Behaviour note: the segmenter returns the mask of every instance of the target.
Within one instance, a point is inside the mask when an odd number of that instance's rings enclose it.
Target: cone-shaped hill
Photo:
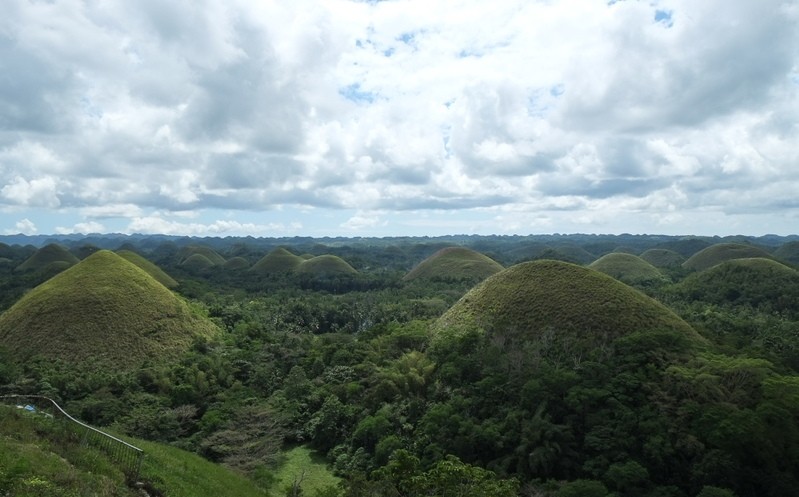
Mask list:
[[[698,271],[702,271],[729,260],[745,258],[772,258],[765,250],[754,246],[732,243],[722,243],[710,246],[698,252],[685,261],[682,265],[684,268]]]
[[[220,265],[224,264],[225,260],[219,253],[209,247],[198,245],[189,245],[180,250],[178,253],[182,263],[194,255],[201,255],[209,260],[214,265]]]
[[[234,271],[238,271],[245,270],[249,268],[249,262],[245,258],[240,256],[236,256],[229,259],[222,265],[227,270]]]
[[[79,259],[64,247],[57,244],[48,244],[38,250],[15,269],[19,271],[36,271],[44,269],[54,263],[63,268],[71,266],[78,263]]]
[[[693,329],[673,312],[655,300],[607,275],[591,269],[560,261],[540,260],[515,265],[483,281],[465,295],[437,321],[435,328],[437,337],[457,336],[470,330],[484,330],[490,333],[510,334],[524,341],[538,341],[548,336],[566,343],[572,343],[583,350],[601,345],[632,332],[649,330],[678,331],[697,341],[704,341]]]
[[[664,275],[655,267],[641,258],[628,253],[614,252],[603,256],[588,266],[592,269],[599,271],[630,285],[651,283],[665,281]]]
[[[174,288],[178,286],[178,282],[175,280],[156,265],[135,252],[128,250],[119,250],[115,253],[142,269],[159,282],[168,288]]]
[[[690,275],[676,287],[688,299],[717,304],[750,305],[754,307],[765,306],[768,311],[787,311],[798,312],[797,305],[799,301],[799,272],[774,260],[762,258],[743,258],[724,262],[704,271]]]
[[[652,265],[659,268],[675,268],[680,267],[685,260],[683,256],[676,252],[668,249],[654,248],[645,251],[640,256],[640,258]]]
[[[503,270],[503,266],[485,255],[465,247],[448,247],[438,251],[421,262],[403,277],[404,281],[421,280],[463,280],[480,281]]]
[[[181,262],[180,266],[184,268],[188,269],[192,271],[202,271],[210,269],[216,265],[213,261],[204,255],[200,253],[194,253]]]
[[[358,271],[354,269],[351,265],[339,257],[334,255],[321,255],[303,261],[296,267],[296,272],[300,274],[311,275],[315,277],[352,276],[358,275]]]
[[[782,245],[772,254],[779,259],[795,265],[799,266],[799,241],[792,241],[786,243]]]
[[[286,273],[294,271],[305,259],[293,254],[284,248],[280,247],[275,249],[263,257],[252,266],[251,270],[256,272],[265,273]]]
[[[174,358],[187,349],[195,338],[213,336],[218,330],[212,322],[195,314],[186,303],[144,271],[111,251],[102,250],[33,289],[0,316],[0,344],[21,360],[36,355],[73,362],[91,360],[118,368],[131,368],[143,362]]]

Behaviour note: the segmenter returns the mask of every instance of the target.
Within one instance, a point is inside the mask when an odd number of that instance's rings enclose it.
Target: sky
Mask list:
[[[795,234],[799,232],[799,2],[795,0],[384,0],[171,0],[4,0],[0,28],[0,234],[149,233],[206,236],[405,236],[463,234],[622,233],[725,235]]]

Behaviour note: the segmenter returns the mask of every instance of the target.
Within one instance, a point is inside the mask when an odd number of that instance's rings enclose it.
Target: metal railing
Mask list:
[[[139,476],[144,455],[144,451],[120,439],[82,422],[74,418],[65,411],[53,400],[47,397],[38,395],[1,395],[0,399],[8,401],[13,400],[18,404],[26,403],[31,405],[31,402],[23,402],[33,400],[39,409],[45,412],[48,412],[39,405],[42,401],[48,403],[52,411],[51,415],[55,418],[65,420],[69,428],[82,444],[97,447],[106,453],[112,461],[119,465],[130,482],[136,482]]]

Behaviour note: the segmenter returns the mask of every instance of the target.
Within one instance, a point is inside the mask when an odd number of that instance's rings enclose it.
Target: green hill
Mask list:
[[[655,248],[644,251],[640,256],[640,258],[652,265],[659,268],[675,268],[680,267],[685,260],[683,256],[676,252],[671,250],[659,248]]]
[[[22,360],[29,356],[38,355],[70,362],[92,360],[119,368],[132,367],[146,360],[160,360],[176,357],[190,346],[194,339],[213,336],[218,330],[212,323],[193,312],[186,303],[140,268],[112,252],[102,250],[38,286],[26,294],[0,317],[0,343]]]
[[[305,260],[293,254],[284,248],[280,247],[275,249],[263,257],[252,266],[251,270],[256,272],[265,273],[285,273],[293,271]]]
[[[133,251],[127,250],[119,250],[115,253],[142,269],[159,282],[168,288],[174,288],[178,286],[178,282],[153,263]]]
[[[236,256],[238,257],[233,257],[227,260],[223,265],[225,269],[233,271],[238,271],[248,269],[250,266],[248,261],[244,257]]]
[[[403,277],[404,281],[421,280],[465,280],[480,281],[502,270],[502,266],[492,259],[476,251],[463,247],[448,247],[437,252],[421,262]]]
[[[773,256],[779,259],[795,265],[799,266],[799,241],[793,241],[783,244],[774,251]]]
[[[469,330],[480,329],[495,333],[521,335],[522,340],[541,340],[547,337],[574,344],[579,348],[601,346],[620,336],[636,331],[655,330],[676,330],[701,340],[691,327],[665,306],[636,290],[598,271],[561,261],[542,260],[515,265],[483,281],[465,295],[436,322],[437,336],[458,335]]]
[[[178,254],[182,263],[194,255],[201,255],[208,259],[213,265],[222,265],[226,260],[218,253],[209,247],[198,245],[190,245],[181,249]]]
[[[658,244],[655,248],[660,248],[670,250],[676,252],[682,256],[687,258],[712,245],[710,242],[697,238],[685,238],[677,240],[672,240]]]
[[[702,271],[728,260],[744,258],[772,258],[765,250],[752,246],[733,243],[722,243],[710,246],[698,252],[692,256],[681,265],[685,268],[697,271]]]
[[[560,261],[578,264],[587,264],[594,260],[597,257],[581,247],[569,245],[561,245],[546,249],[534,258],[539,259],[556,260]]]
[[[358,271],[345,261],[339,257],[334,255],[321,255],[303,261],[296,267],[296,272],[300,274],[312,275],[319,277],[344,276],[350,275],[351,276],[357,275]]]
[[[762,258],[746,258],[727,261],[701,272],[692,274],[675,287],[688,299],[717,304],[750,305],[754,307],[765,307],[770,311],[784,311],[799,312],[799,272],[774,260]]]
[[[69,266],[79,263],[79,259],[64,247],[57,244],[49,244],[39,249],[15,269],[19,271],[32,271],[41,270],[53,263],[65,263]]]
[[[603,256],[588,266],[588,267],[604,273],[623,282],[631,285],[640,284],[645,284],[665,281],[665,277],[656,267],[637,256],[627,253],[615,252]]]
[[[188,269],[192,271],[203,271],[211,268],[216,265],[214,262],[204,255],[199,253],[194,253],[182,261],[180,265],[182,267]]]

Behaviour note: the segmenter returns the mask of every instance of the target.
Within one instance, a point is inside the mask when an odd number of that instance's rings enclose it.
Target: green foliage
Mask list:
[[[449,247],[440,250],[417,265],[402,278],[406,281],[421,280],[454,281],[463,280],[478,282],[504,269],[501,265],[489,257],[470,249],[463,247]]]
[[[578,479],[574,481],[565,483],[560,487],[556,493],[556,497],[604,497],[608,496],[608,490],[602,482],[593,480]]]
[[[683,268],[699,271],[705,270],[728,260],[746,258],[772,258],[765,250],[753,246],[734,243],[720,243],[708,247],[694,254],[682,264]]]
[[[637,256],[631,254],[614,252],[606,255],[600,258],[589,265],[590,268],[604,273],[618,280],[631,285],[644,285],[665,282],[665,277],[656,267]]]
[[[252,267],[251,271],[268,274],[293,272],[303,262],[302,258],[293,254],[284,248],[280,247],[275,249],[256,262]]]
[[[295,269],[297,273],[320,277],[331,277],[345,275],[356,275],[358,272],[350,265],[345,261],[339,257],[334,255],[321,255],[307,260],[303,260]]]
[[[640,256],[640,258],[652,265],[659,268],[673,268],[680,267],[685,260],[683,256],[678,253],[671,250],[659,248],[655,248],[644,251]]]

